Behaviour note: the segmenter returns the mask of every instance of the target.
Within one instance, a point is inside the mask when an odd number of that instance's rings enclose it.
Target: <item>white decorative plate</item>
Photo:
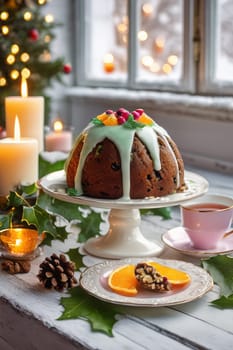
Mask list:
[[[152,258],[127,258],[129,259],[115,260],[109,260],[99,264],[89,267],[80,275],[80,284],[82,288],[92,295],[99,299],[112,303],[131,306],[146,307],[158,307],[179,304],[190,302],[202,296],[210,290],[213,286],[213,282],[212,278],[205,270],[190,263],[175,260],[153,259],[155,261],[159,263],[188,273],[191,278],[191,282],[185,287],[176,289],[166,292],[158,293],[147,291],[140,291],[136,296],[130,297],[121,295],[114,292],[108,287],[107,280],[109,275],[114,269],[127,264],[133,264],[135,265],[139,262],[153,261]]]

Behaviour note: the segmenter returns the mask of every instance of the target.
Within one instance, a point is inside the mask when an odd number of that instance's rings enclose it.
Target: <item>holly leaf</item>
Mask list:
[[[67,188],[67,194],[70,196],[78,196],[81,194],[74,188]]]
[[[26,185],[21,185],[20,187],[20,191],[24,194],[28,196],[30,196],[36,194],[36,193],[38,190],[37,185],[36,187],[36,183],[32,183],[34,184]]]
[[[168,208],[164,207],[165,208],[156,208],[140,209],[141,216],[142,215],[153,215],[160,216],[165,220],[171,219],[171,208],[167,207]]]
[[[10,191],[8,198],[8,205],[12,207],[19,207],[24,205],[28,206],[28,202],[19,194],[16,192]]]
[[[46,236],[43,241],[42,244],[44,245],[51,246],[54,239],[59,240],[63,242],[65,241],[65,240],[68,236],[68,232],[66,230],[66,226],[58,227],[56,225],[56,235],[54,238],[54,234],[49,232],[46,232]]]
[[[53,198],[45,193],[41,191],[37,199],[37,205],[46,210],[61,216],[70,221],[74,219],[81,220],[83,219],[81,210],[80,209],[81,206],[79,206],[76,204],[70,203],[66,203],[57,199]]]
[[[82,220],[79,225],[80,229],[80,232],[78,236],[78,242],[83,243],[81,242],[85,242],[88,239],[94,237],[98,235],[100,235],[100,225],[103,220],[100,213],[97,213],[92,210],[88,215],[87,217],[83,217]]]
[[[145,124],[138,122],[135,120],[132,114],[131,113],[128,117],[127,121],[123,124],[122,125],[127,128],[130,129],[142,128],[145,127]]]
[[[222,309],[231,308],[233,308],[233,294],[232,294],[227,297],[223,296],[218,299],[215,300],[211,302],[213,305],[218,307]]]
[[[70,292],[70,297],[65,297],[61,298],[60,303],[64,308],[64,311],[58,320],[64,320],[75,319],[79,318],[87,320],[90,324],[92,331],[99,331],[104,333],[112,337],[113,335],[112,330],[114,325],[117,321],[115,316],[120,313],[113,305],[96,299],[85,292],[80,286],[72,288]]]
[[[86,267],[84,263],[83,262],[83,257],[86,255],[83,255],[80,253],[78,248],[75,248],[71,249],[67,252],[64,253],[67,254],[69,256],[70,260],[74,262],[75,264],[75,270],[79,270],[82,267]]]
[[[61,241],[61,232],[64,232],[64,229],[61,230],[61,228],[55,225],[56,217],[55,215],[52,215],[47,212],[42,208],[37,205],[33,206],[35,207],[23,207],[22,221],[24,221],[29,225],[34,225],[37,229],[39,233],[40,234],[44,233],[48,233],[53,236],[54,239],[60,239]],[[62,237],[62,241],[66,238]]]
[[[99,126],[103,126],[104,124],[101,120],[95,117],[96,118],[92,118],[92,123],[95,125]]]
[[[0,215],[0,229],[2,230],[7,229],[11,227],[12,215],[10,214],[6,215]]]
[[[39,178],[40,178],[52,172],[65,169],[64,168],[64,164],[67,157],[64,156],[63,159],[60,159],[56,161],[52,162],[48,160],[44,159],[42,155],[39,155]]]
[[[220,295],[223,296],[227,297],[233,294],[233,258],[223,255],[218,255],[205,260],[202,260],[202,265],[211,275],[214,281],[220,288]]]

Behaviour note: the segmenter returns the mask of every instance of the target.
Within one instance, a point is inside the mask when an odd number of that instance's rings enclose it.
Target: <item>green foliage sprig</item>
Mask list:
[[[211,275],[214,281],[220,288],[220,298],[217,299],[211,302],[212,305],[222,309],[229,308],[233,309],[233,258],[227,256],[221,255],[218,255],[202,261],[202,265]]]
[[[10,191],[10,193],[5,199],[4,206],[2,202],[2,209],[0,217],[0,228],[1,230],[16,226],[22,226],[37,229],[39,234],[45,233],[47,237],[44,242],[48,244],[50,243],[52,239],[56,239],[64,241],[68,234],[65,229],[66,224],[63,226],[56,226],[57,215],[51,213],[39,205],[40,199],[36,196],[38,189],[35,184],[34,184],[29,187],[24,186],[20,187],[15,191]]]

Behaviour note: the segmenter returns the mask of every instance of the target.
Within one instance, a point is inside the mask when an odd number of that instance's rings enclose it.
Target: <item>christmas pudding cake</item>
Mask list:
[[[141,199],[149,197],[160,197],[180,191],[184,190],[185,186],[184,179],[184,166],[182,158],[177,146],[165,130],[160,126],[141,109],[130,112],[122,108],[116,111],[108,110],[94,118],[77,138],[70,153],[65,165],[66,179],[69,188],[75,188],[78,194],[96,198],[111,199]]]

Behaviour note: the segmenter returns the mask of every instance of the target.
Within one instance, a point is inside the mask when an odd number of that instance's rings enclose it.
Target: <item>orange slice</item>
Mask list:
[[[189,283],[191,280],[190,276],[185,272],[180,270],[175,269],[152,261],[146,263],[154,267],[162,276],[166,276],[168,280],[172,285],[173,286],[177,286],[181,287]]]
[[[122,295],[129,296],[135,296],[138,292],[138,283],[135,277],[134,271],[135,269],[135,265],[128,264],[130,265],[125,265],[118,268],[112,271],[108,279],[108,286],[115,292]],[[162,276],[166,276],[168,280],[172,286],[172,288],[181,288],[190,283],[191,279],[189,275],[186,272],[179,270],[151,261],[146,264],[153,266]]]
[[[108,279],[108,284],[111,289],[116,293],[128,296],[134,296],[138,293],[137,286],[137,281],[135,277],[134,272],[135,266],[133,265],[124,265],[112,271]]]
[[[152,118],[151,118],[146,114],[144,113],[139,117],[138,122],[143,123],[147,125],[153,125],[154,122]]]
[[[113,114],[108,114],[104,113],[102,114],[97,116],[96,118],[102,121],[102,123],[106,126],[113,126],[118,125],[118,121],[117,117]]]

